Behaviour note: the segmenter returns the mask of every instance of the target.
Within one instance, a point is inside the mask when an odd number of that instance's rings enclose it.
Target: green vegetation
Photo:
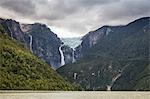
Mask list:
[[[58,74],[45,63],[33,55],[27,50],[26,50],[24,46],[13,39],[10,38],[5,32],[2,26],[0,24],[0,89],[3,90],[19,90],[23,89],[28,90],[78,90],[78,88],[61,78]]]
[[[129,64],[125,66],[127,66],[122,73],[122,75],[115,83],[112,88],[114,90],[123,90],[121,89],[128,90],[150,90],[149,77],[150,79],[149,71],[150,65],[147,64],[149,64],[147,59],[142,60],[142,59],[137,60],[136,58],[136,60],[132,60],[129,62],[126,63]]]
[[[135,90],[150,90],[150,65],[146,66],[146,67],[139,75],[138,74],[136,80],[137,82],[135,86],[134,87]]]

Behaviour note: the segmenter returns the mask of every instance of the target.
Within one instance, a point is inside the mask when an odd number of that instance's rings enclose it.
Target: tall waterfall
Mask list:
[[[63,43],[59,48],[60,55],[61,59],[61,66],[65,65],[65,60],[64,55],[62,49]]]
[[[33,52],[32,49],[32,38],[33,40],[32,35],[29,34],[30,41],[29,46],[31,52]]]
[[[76,60],[75,59],[75,53],[74,55],[75,49],[73,47],[72,56],[72,62],[73,64]]]

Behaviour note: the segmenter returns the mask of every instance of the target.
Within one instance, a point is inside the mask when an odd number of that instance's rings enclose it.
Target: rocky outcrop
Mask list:
[[[75,57],[74,59],[75,55],[74,57],[74,52],[73,48],[71,48],[68,46],[64,45],[62,48],[64,54],[65,60],[65,64],[69,64],[75,62]]]
[[[94,31],[92,31],[87,34],[82,38],[82,42],[79,46],[75,48],[76,50],[75,55],[76,59],[78,59],[87,53],[87,49],[88,50],[102,40],[116,29],[120,27],[121,26],[104,26]]]
[[[115,40],[113,41],[112,42],[117,42],[115,39],[117,38],[118,41],[120,37],[121,39],[120,35],[121,36],[129,35],[128,32],[138,32],[139,28],[140,29],[144,31],[146,31],[146,27],[148,26],[145,26],[145,22],[146,24],[145,20],[148,20],[148,17],[146,17],[141,19],[140,19],[132,22],[128,24],[123,26],[124,25],[120,26],[104,26],[96,30],[92,31],[91,31],[82,38],[82,42],[79,46],[74,49],[76,49],[75,56],[77,60],[83,56],[87,54],[88,54],[88,50],[92,47],[101,42],[103,42],[103,41],[111,36],[113,36],[113,34],[117,36],[115,37],[111,37]],[[126,34],[122,35],[119,34],[123,34],[119,32],[124,32],[122,33],[126,32],[124,33]],[[110,41],[109,44],[111,41],[109,39],[108,41]],[[144,27],[141,26],[143,25]],[[140,28],[142,27],[143,29]],[[109,46],[108,44],[107,46]],[[147,22],[148,24],[148,21]]]
[[[22,42],[24,42],[25,41],[24,36],[25,36],[20,27],[20,26],[19,22],[14,21],[16,20],[8,19],[0,19],[0,23],[4,28],[6,32],[7,32],[10,37]]]

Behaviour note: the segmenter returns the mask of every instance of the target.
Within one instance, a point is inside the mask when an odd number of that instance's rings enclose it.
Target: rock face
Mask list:
[[[111,33],[120,27],[122,26],[104,26],[94,31],[92,31],[87,34],[82,38],[82,42],[79,46],[74,49],[76,49],[75,53],[75,57],[77,60],[81,57],[87,54],[87,50],[88,50],[92,47],[98,43]]]
[[[20,26],[19,22],[15,22],[17,21],[10,19],[4,20],[6,19],[0,19],[0,25],[1,23],[10,37],[20,41],[23,42],[25,41],[24,36],[25,36],[20,27]]]
[[[61,46],[62,42],[57,36],[57,35],[52,32],[46,25],[38,23],[32,24],[20,24],[14,20],[9,19],[5,20],[6,19],[0,19],[0,23],[2,24],[9,36],[21,42],[35,55],[47,63],[52,66],[52,68],[56,69],[56,68],[60,67],[61,58],[60,56],[59,47]]]
[[[81,39],[83,40],[81,44],[76,49],[76,57],[78,60],[74,64],[66,65],[58,69],[57,70],[58,73],[68,80],[72,82],[81,86],[87,90],[150,90],[149,81],[150,83],[150,70],[147,68],[150,68],[149,61],[149,49],[150,21],[150,17],[145,17],[134,21],[126,25],[122,26],[104,26],[94,31],[90,32],[85,36]]]
[[[74,54],[74,50],[68,46],[67,47],[66,45],[62,47],[62,48],[64,54],[65,60],[65,64],[69,64],[75,62],[74,56],[75,58]]]
[[[34,54],[47,63],[53,66],[53,68],[58,68],[60,65],[60,55],[59,48],[62,42],[61,41],[57,36],[57,35],[52,32],[46,25],[38,23],[34,23],[36,24],[22,24],[21,27],[22,31],[24,32],[26,36],[25,39],[29,49],[32,49],[33,54]],[[32,41],[30,41],[31,39],[32,36]]]

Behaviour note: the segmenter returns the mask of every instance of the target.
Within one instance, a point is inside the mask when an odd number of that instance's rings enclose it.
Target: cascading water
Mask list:
[[[77,79],[77,73],[74,73],[74,79]]]
[[[111,85],[107,85],[107,91],[111,91],[111,88],[116,80],[121,76],[121,73],[119,74],[112,79]]]
[[[115,76],[112,80],[110,85],[107,85],[107,91],[111,91],[111,88],[116,80],[120,77],[121,77],[122,73],[128,65],[127,65],[122,68],[123,69],[119,71],[120,73]]]
[[[118,74],[117,76],[112,79],[112,84],[114,84],[114,83],[121,75],[122,74]]]
[[[31,53],[32,51],[33,53],[32,48],[32,38],[33,40],[32,35],[29,34],[30,41],[29,45]]]
[[[111,91],[111,87],[113,86],[107,85],[107,91]]]
[[[59,48],[59,49],[61,60],[60,66],[66,65],[65,64],[65,60],[64,55],[62,49],[63,43]]]
[[[75,59],[75,54],[74,56],[75,49],[73,47],[72,56],[72,62],[73,64],[76,60]]]
[[[77,61],[75,55],[76,57],[75,52],[75,48],[80,45],[82,41],[81,38],[82,37],[74,37],[70,38],[61,38],[62,41],[66,47],[64,48],[66,49],[64,53],[65,59],[65,64],[69,63],[73,63]]]

